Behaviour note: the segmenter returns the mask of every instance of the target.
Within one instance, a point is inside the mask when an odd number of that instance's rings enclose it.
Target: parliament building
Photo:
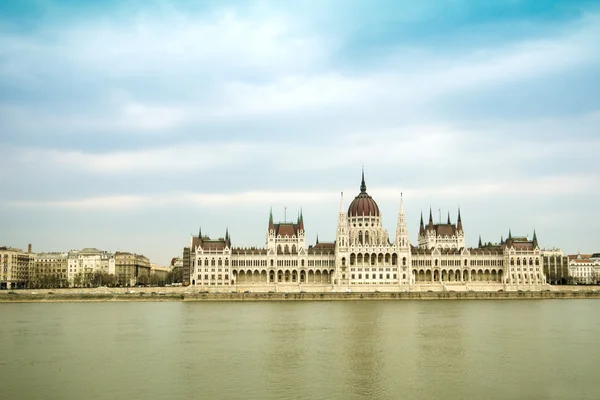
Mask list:
[[[223,238],[212,239],[201,232],[191,238],[190,247],[184,248],[184,281],[201,291],[302,292],[445,291],[543,290],[546,282],[541,262],[542,256],[535,231],[531,241],[526,237],[515,237],[509,232],[507,239],[495,244],[480,244],[475,248],[468,248],[465,243],[465,235],[459,210],[454,224],[449,215],[446,223],[434,223],[430,209],[428,223],[421,217],[417,244],[413,245],[410,240],[401,195],[395,235],[392,239],[382,224],[382,216],[376,202],[367,192],[363,171],[359,193],[345,209],[342,193],[337,224],[336,240],[332,242],[320,242],[307,246],[302,211],[295,222],[274,222],[272,212],[269,217],[265,247],[255,248],[233,247],[228,230]]]

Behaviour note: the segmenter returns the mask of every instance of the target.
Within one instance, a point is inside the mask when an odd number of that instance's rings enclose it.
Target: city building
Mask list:
[[[115,273],[118,283],[123,286],[135,286],[138,282],[138,278],[143,275],[145,276],[144,280],[147,280],[150,274],[151,268],[149,259],[143,255],[127,252],[115,252]]]
[[[569,271],[574,283],[579,284],[598,284],[600,281],[600,259],[592,254],[577,254],[577,255],[568,255],[569,263]]]
[[[542,250],[543,267],[547,282],[550,284],[568,284],[572,282],[571,275],[569,269],[569,258],[563,254],[562,250],[558,249],[550,249],[548,250]]]
[[[31,251],[31,245],[28,245],[28,252],[24,252],[20,249],[9,247],[0,247],[0,289],[6,289],[23,288],[27,287],[29,280],[29,276],[34,264],[35,256]]]
[[[81,250],[71,250],[68,254],[68,280],[72,286],[80,286],[85,284],[93,274],[98,272],[110,274],[116,274],[116,262],[114,253],[99,250],[95,248],[85,248]]]
[[[29,276],[29,287],[35,288],[46,287],[66,287],[70,286],[68,272],[68,253],[54,252],[48,252],[46,253],[39,253],[35,254],[34,264]]]
[[[228,229],[223,237],[212,239],[201,232],[190,239],[190,246],[184,248],[183,258],[184,280],[203,290],[211,290],[296,291],[399,291],[420,290],[443,291],[495,290],[542,290],[546,284],[542,261],[542,255],[535,231],[531,240],[525,236],[513,237],[510,231],[507,239],[495,244],[479,244],[478,248],[467,248],[460,209],[454,224],[449,215],[446,223],[434,223],[431,212],[426,226],[421,215],[417,246],[411,245],[401,194],[395,236],[392,240],[382,224],[382,216],[376,201],[368,194],[363,172],[359,193],[345,209],[342,193],[335,242],[320,242],[307,246],[303,214],[301,209],[296,221],[274,223],[272,211],[269,216],[265,247],[234,247]]]

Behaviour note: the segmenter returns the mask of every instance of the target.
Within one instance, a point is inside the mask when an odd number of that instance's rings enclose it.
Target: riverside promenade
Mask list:
[[[314,292],[305,293],[266,292],[202,292],[189,287],[178,287],[112,288],[23,290],[0,291],[0,302],[89,302],[130,301],[155,302],[176,301],[326,301],[377,300],[505,300],[542,299],[581,299],[600,298],[600,286],[551,286],[551,290],[535,291],[466,291],[460,292],[442,291],[378,292]]]

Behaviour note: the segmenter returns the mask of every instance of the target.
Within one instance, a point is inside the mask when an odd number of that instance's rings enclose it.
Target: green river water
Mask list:
[[[166,303],[134,302],[0,304],[0,399],[400,399],[600,399],[600,300],[511,300],[505,301],[449,300],[440,301],[224,302],[170,302]]]

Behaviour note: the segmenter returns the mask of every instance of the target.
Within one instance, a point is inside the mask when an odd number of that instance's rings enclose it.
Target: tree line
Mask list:
[[[80,273],[75,275],[71,283],[63,274],[53,273],[30,277],[26,286],[31,289],[40,289],[63,288],[74,287],[78,288],[109,287],[126,287],[131,285],[129,277],[124,275],[120,275],[110,274],[106,272],[97,271],[93,273]],[[181,267],[173,271],[169,271],[165,278],[155,273],[147,274],[140,274],[137,278],[137,285],[165,286],[166,284],[183,283],[183,272]]]

